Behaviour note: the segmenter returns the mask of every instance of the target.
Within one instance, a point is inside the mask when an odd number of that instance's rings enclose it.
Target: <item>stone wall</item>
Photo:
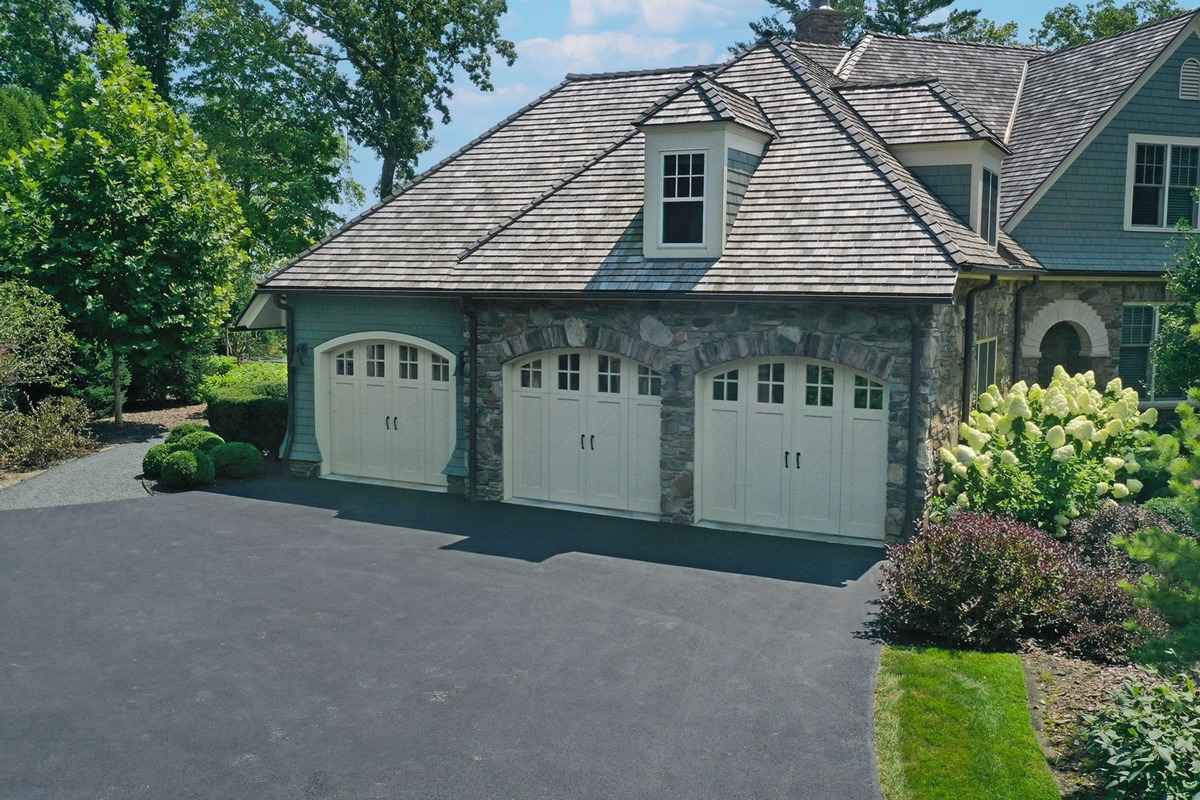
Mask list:
[[[725,362],[753,356],[808,356],[840,363],[884,379],[890,390],[887,536],[894,541],[902,536],[905,510],[911,328],[910,309],[897,306],[818,303],[766,304],[715,302],[543,302],[497,301],[479,304],[479,406],[477,495],[483,499],[500,499],[503,494],[503,367],[508,361],[528,353],[564,347],[587,347],[620,354],[655,368],[663,374],[661,491],[663,519],[690,524],[694,512],[693,479],[695,444],[694,386],[697,373]],[[927,306],[918,311],[918,334],[926,339],[918,403],[923,437],[930,431],[929,416],[938,399],[933,369],[943,359],[936,322],[944,312],[931,314]],[[921,452],[928,453],[929,441],[920,442]],[[928,456],[919,454],[919,462],[927,466]]]

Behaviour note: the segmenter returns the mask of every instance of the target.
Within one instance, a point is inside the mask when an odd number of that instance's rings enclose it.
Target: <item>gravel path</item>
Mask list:
[[[142,441],[116,445],[103,451],[56,466],[37,476],[22,481],[0,491],[0,511],[65,506],[108,501],[145,498],[149,496],[137,476],[141,473],[141,463],[145,452],[153,445],[163,440],[160,435]]]

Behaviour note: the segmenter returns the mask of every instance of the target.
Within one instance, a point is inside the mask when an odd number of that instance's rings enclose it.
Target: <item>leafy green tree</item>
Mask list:
[[[512,64],[516,56],[515,45],[500,35],[500,19],[507,9],[506,0],[387,0],[273,0],[287,21],[316,34],[311,49],[331,63],[350,66],[353,75],[339,82],[335,95],[342,120],[353,138],[375,151],[383,161],[377,190],[381,198],[393,194],[397,177],[411,179],[418,155],[430,148],[434,109],[445,124],[450,118],[448,104],[456,76],[465,75],[472,85],[490,92],[493,54]]]
[[[197,133],[156,94],[146,71],[130,60],[124,36],[100,26],[94,56],[82,58],[60,85],[48,133],[0,163],[0,273],[27,280],[48,292],[60,303],[78,335],[110,347],[114,384],[119,381],[122,357],[136,364],[154,363],[208,336],[227,319],[231,297],[230,281],[244,266],[245,225],[235,197]],[[115,391],[114,417],[121,422],[120,391]]]
[[[1182,396],[1187,390],[1200,387],[1200,232],[1189,230],[1183,233],[1183,245],[1168,273],[1168,290],[1179,302],[1175,305],[1164,306],[1160,312],[1160,328],[1153,347],[1156,382],[1164,395]]]
[[[1129,0],[1119,6],[1115,0],[1099,0],[1082,6],[1071,3],[1054,8],[1046,14],[1039,29],[1034,33],[1034,42],[1040,46],[1055,49],[1080,45],[1091,41],[1125,32],[1143,24],[1179,14],[1184,10],[1176,0]]]
[[[172,76],[181,59],[189,8],[188,0],[75,0],[77,16],[90,19],[91,25],[86,34],[89,41],[94,41],[96,30],[102,25],[126,34],[129,51],[134,61],[146,68],[160,96],[169,100],[172,95]]]
[[[337,203],[362,204],[363,190],[349,174],[349,144],[340,132],[336,110],[323,100],[330,80],[328,64],[289,42],[296,35],[285,20],[265,14],[254,0],[201,0],[191,22],[190,44],[184,61],[186,70],[178,85],[179,102],[187,109],[193,126],[204,138],[236,193],[250,231],[252,263],[261,269],[301,251],[324,236],[342,220],[333,209]],[[255,275],[245,276],[238,301],[247,300]]]
[[[30,89],[43,98],[51,98],[62,77],[70,67],[81,48],[83,30],[76,17],[74,5],[68,0],[0,0],[0,83],[18,85]]]
[[[11,404],[19,387],[42,384],[61,387],[65,384],[74,342],[61,308],[50,295],[21,281],[0,281],[0,406]]]
[[[0,156],[11,149],[19,149],[40,134],[47,120],[47,112],[44,104],[36,94],[24,87],[11,86],[0,86]]]

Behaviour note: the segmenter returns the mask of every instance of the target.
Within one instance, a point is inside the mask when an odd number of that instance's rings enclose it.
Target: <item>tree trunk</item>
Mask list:
[[[121,388],[120,369],[120,357],[117,349],[114,345],[112,348],[112,385],[114,396],[113,404],[114,418],[114,422],[119,425],[123,423],[123,400]]]
[[[381,174],[378,190],[380,199],[385,199],[393,194],[394,190],[394,181],[397,162],[395,156],[390,154],[383,154]]]

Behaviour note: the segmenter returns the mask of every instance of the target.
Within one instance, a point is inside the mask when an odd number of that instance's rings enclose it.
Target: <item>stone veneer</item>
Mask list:
[[[910,309],[901,306],[818,303],[761,303],[636,301],[608,302],[560,301],[548,302],[494,301],[477,305],[479,336],[478,498],[498,500],[503,496],[503,366],[511,360],[533,352],[566,347],[585,347],[619,354],[650,366],[663,374],[661,487],[663,519],[687,524],[693,520],[694,394],[696,373],[726,362],[754,356],[809,356],[843,364],[884,379],[890,390],[886,534],[893,542],[903,535],[906,490],[911,326]],[[920,410],[922,438],[928,437],[930,412],[936,397],[934,331],[928,306],[915,311],[926,357],[922,364]],[[930,441],[921,441],[919,460],[922,470],[929,466]]]

